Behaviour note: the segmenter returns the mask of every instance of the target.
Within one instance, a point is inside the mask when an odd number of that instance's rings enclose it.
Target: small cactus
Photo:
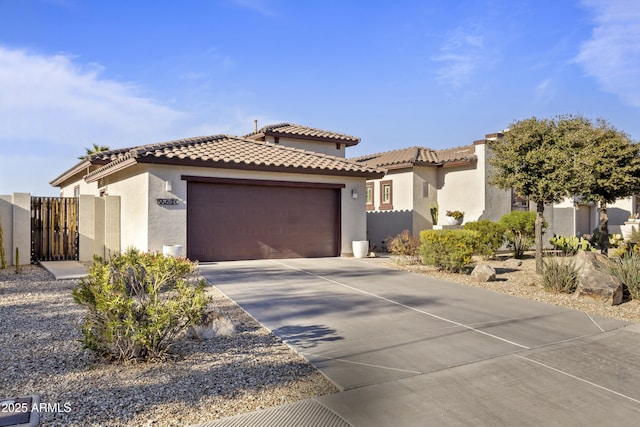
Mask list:
[[[3,241],[3,235],[2,226],[0,222],[0,269],[6,269],[7,267],[6,255],[5,253]]]
[[[21,272],[19,256],[19,249],[20,248],[16,247],[15,252],[15,273],[18,274]]]

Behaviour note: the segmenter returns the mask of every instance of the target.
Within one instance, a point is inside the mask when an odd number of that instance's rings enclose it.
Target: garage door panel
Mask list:
[[[187,254],[190,258],[206,261],[275,258],[335,256],[339,254],[339,190],[326,188],[298,188],[188,182]]]

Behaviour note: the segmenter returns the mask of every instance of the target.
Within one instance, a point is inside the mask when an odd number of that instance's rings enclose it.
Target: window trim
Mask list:
[[[379,210],[389,210],[393,209],[393,180],[386,180],[384,181],[380,181],[380,201]],[[384,194],[385,196],[384,190],[385,186],[389,186],[389,198],[388,202],[384,202]]]
[[[366,185],[365,196],[366,210],[374,210],[375,208],[375,200],[374,183],[372,182],[367,182]],[[371,198],[369,202],[368,195],[371,194]]]

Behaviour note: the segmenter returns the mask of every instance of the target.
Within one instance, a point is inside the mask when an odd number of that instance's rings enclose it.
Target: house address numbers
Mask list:
[[[179,199],[169,198],[157,198],[156,201],[158,205],[178,205],[179,203]]]

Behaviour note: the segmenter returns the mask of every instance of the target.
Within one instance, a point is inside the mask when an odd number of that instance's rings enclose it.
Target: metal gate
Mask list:
[[[36,263],[40,261],[79,260],[78,207],[78,198],[47,197],[31,197],[31,262]]]

